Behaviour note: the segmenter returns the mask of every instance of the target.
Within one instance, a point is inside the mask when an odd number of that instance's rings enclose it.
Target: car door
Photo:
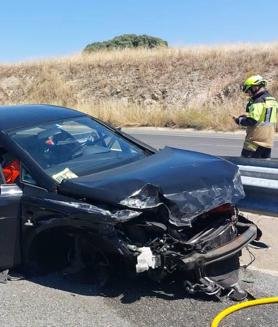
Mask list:
[[[20,263],[20,227],[20,203],[22,195],[21,189],[15,184],[6,184],[5,179],[2,172],[2,168],[0,164],[0,271],[5,269],[10,268]]]

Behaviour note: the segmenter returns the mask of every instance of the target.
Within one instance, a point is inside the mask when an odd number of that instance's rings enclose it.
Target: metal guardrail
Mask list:
[[[225,159],[237,164],[240,170],[242,181],[246,195],[246,197],[237,204],[239,208],[246,211],[278,217],[278,159],[265,160],[259,159],[252,159],[233,157],[222,157]]]

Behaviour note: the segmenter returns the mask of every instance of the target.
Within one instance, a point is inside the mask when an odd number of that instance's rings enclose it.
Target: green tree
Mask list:
[[[134,48],[149,48],[149,49],[157,47],[167,47],[168,43],[160,38],[147,35],[125,34],[115,37],[111,40],[100,42],[96,42],[89,44],[84,48],[83,52],[91,52],[101,50],[111,50],[115,49]]]

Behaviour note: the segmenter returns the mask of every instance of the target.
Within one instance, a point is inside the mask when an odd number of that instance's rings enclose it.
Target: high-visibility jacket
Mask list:
[[[273,146],[275,131],[277,120],[278,104],[276,99],[270,95],[268,91],[265,91],[251,98],[248,103],[246,109],[247,114],[246,115],[245,123],[241,124],[247,126],[245,142],[243,147],[247,150],[256,151],[257,147],[260,146],[270,148]]]

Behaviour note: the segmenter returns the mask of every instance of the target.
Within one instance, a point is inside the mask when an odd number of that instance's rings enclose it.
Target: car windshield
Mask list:
[[[56,122],[52,122],[17,130],[10,133],[13,140],[18,144],[42,167],[45,172],[58,182],[61,182],[64,178],[68,179],[86,175],[123,165],[144,158],[146,155],[143,150],[119,135],[89,117],[85,116]]]

